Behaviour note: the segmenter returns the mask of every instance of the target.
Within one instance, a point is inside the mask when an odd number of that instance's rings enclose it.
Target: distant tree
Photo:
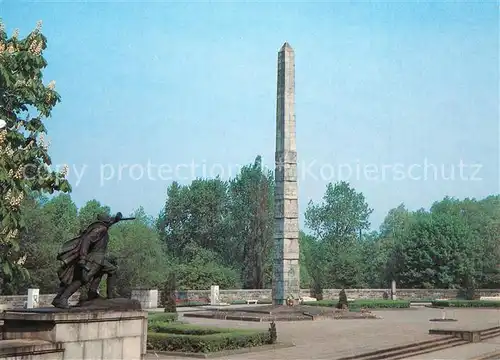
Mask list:
[[[315,248],[317,245],[317,240],[313,236],[301,231],[299,233],[300,264],[300,279],[302,288],[311,288],[314,284],[313,278],[311,275],[316,269],[314,268],[315,264],[314,253]]]
[[[359,232],[363,230],[368,230],[370,225],[369,217],[373,211],[366,202],[363,194],[356,192],[346,181],[342,181],[335,184],[329,183],[323,198],[323,203],[319,204],[310,201],[305,215],[306,219],[306,224],[313,232],[318,239],[328,239],[328,241],[343,242],[349,242],[359,237]]]
[[[84,206],[79,209],[78,214],[78,218],[80,230],[83,230],[93,222],[97,220],[97,215],[111,215],[111,210],[109,206],[103,205],[97,200],[94,199],[87,202]]]
[[[40,202],[39,199],[32,199],[26,202],[23,212],[26,226],[21,235],[21,249],[24,254],[25,260],[24,265],[31,275],[31,279],[25,283],[24,287],[18,288],[16,292],[23,291],[30,286],[39,288],[41,292],[49,293],[53,292],[58,287],[57,271],[58,263],[56,259],[57,254],[62,244],[75,236],[78,231],[77,208],[71,198],[68,194],[60,194],[45,202]]]
[[[498,274],[497,265],[500,261],[498,253],[498,243],[500,214],[496,208],[499,204],[497,199],[492,198],[478,202],[470,199],[460,200],[447,197],[441,201],[434,203],[429,212],[422,210],[412,213],[403,230],[395,232],[394,246],[390,264],[392,268],[391,272],[397,275],[400,286],[415,287],[462,288],[464,293],[473,293],[473,288],[486,285],[492,286]]]
[[[358,286],[362,280],[360,264],[362,260],[359,248],[359,234],[362,230],[366,230],[370,227],[369,217],[373,210],[369,208],[362,193],[358,193],[346,182],[342,181],[335,184],[328,184],[323,198],[323,202],[319,204],[309,203],[305,214],[306,224],[318,239],[318,243],[315,252],[315,270],[312,275],[315,282],[321,284],[323,288],[327,286],[336,287],[345,287]]]
[[[160,230],[167,249],[173,256],[186,259],[193,258],[197,251],[198,246],[223,257],[226,250],[225,246],[228,232],[227,223],[228,207],[227,183],[218,178],[206,180],[202,179],[196,179],[188,186],[181,186],[174,181],[167,190],[167,197],[163,217],[160,221]],[[194,249],[194,253],[186,253],[187,248]]]
[[[229,187],[231,203],[230,207],[232,240],[230,245],[232,256],[236,258],[241,267],[243,281],[246,288],[258,289],[263,288],[271,281],[273,252],[274,248],[273,232],[274,228],[274,188],[273,173],[264,170],[261,157],[257,156],[254,163],[243,167],[238,175],[230,181]]]
[[[228,239],[229,233],[227,183],[218,178],[209,180],[195,179],[190,185],[182,186],[175,182],[168,187],[165,207],[156,223],[165,251],[172,262],[169,266],[176,274],[176,282],[179,289],[205,289],[216,283],[222,288],[232,287],[240,284],[238,272],[233,269],[233,260],[230,252]]]
[[[165,254],[158,234],[156,230],[152,225],[152,221],[150,217],[146,215],[142,207],[134,212],[131,216],[136,217],[136,220],[121,222],[110,228],[110,255],[114,257],[117,261],[118,268],[117,277],[117,287],[121,295],[128,296],[133,288],[140,287],[157,287],[162,284],[167,274],[170,263]]]

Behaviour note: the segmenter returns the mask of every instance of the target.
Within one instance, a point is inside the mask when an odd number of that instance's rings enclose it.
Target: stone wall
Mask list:
[[[20,309],[24,308],[28,298],[27,294],[25,295],[0,296],[0,311],[6,309]],[[39,294],[39,307],[52,307],[51,303],[56,294]],[[78,303],[80,294],[77,291],[69,300],[70,305],[74,305]]]
[[[458,290],[448,289],[396,289],[396,293],[397,299],[417,301],[420,300],[429,300],[443,298],[456,298],[458,294]],[[266,300],[271,301],[271,289],[251,290],[235,289],[237,290],[219,290],[219,300],[222,302],[229,302],[239,300]],[[384,292],[391,293],[390,289],[346,289],[347,297],[351,299],[382,299]],[[176,291],[178,301],[209,301],[210,295],[210,290],[188,290],[184,291]],[[341,289],[323,289],[323,295],[324,299],[337,299]],[[500,296],[500,289],[482,289],[477,291],[482,296]],[[310,296],[310,290],[306,289],[301,289],[301,296]]]
[[[459,290],[447,289],[397,289],[396,295],[397,299],[417,301],[420,300],[429,300],[443,298],[456,298]],[[251,290],[241,289],[219,290],[219,302],[229,302],[240,300],[264,300],[271,301],[271,289]],[[382,299],[384,292],[390,293],[390,289],[346,289],[347,296],[351,299]],[[195,301],[210,302],[210,289],[205,290],[193,290],[177,291],[176,294],[178,302],[191,301]],[[27,295],[18,295],[16,296],[0,296],[0,310],[5,309],[18,309],[23,308],[24,304],[27,300]],[[341,289],[323,289],[323,295],[324,299],[337,299]],[[491,297],[500,296],[500,289],[480,289],[478,292],[480,296]],[[54,294],[40,294],[40,307],[50,307]],[[75,293],[70,300],[70,304],[75,305],[78,301],[79,295]],[[310,291],[307,289],[301,289],[301,296],[310,296]],[[157,300],[161,296],[160,291],[158,291]]]

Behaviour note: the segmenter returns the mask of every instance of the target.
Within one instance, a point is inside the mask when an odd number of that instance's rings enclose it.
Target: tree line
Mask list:
[[[452,288],[467,289],[499,287],[500,241],[500,196],[490,196],[482,200],[445,198],[433,204],[429,210],[408,211],[403,204],[389,211],[378,231],[370,231],[369,217],[372,211],[361,192],[357,192],[348,182],[328,183],[322,202],[309,202],[305,215],[308,232],[300,231],[301,287],[313,289],[318,296],[323,288],[387,288],[394,278],[402,288]],[[175,274],[178,289],[207,289],[215,283],[222,288],[239,288],[258,289],[271,287],[274,244],[273,233],[274,223],[273,202],[274,186],[273,173],[264,169],[260,156],[253,163],[243,167],[237,176],[226,181],[221,179],[197,179],[184,186],[174,181],[168,188],[164,207],[157,217],[151,217],[140,207],[132,214],[137,220],[117,224],[110,229],[110,253],[117,258],[119,269],[118,289],[125,296],[135,287],[162,287],[170,274]],[[22,266],[29,271],[30,277],[19,276],[4,282],[3,294],[22,292],[34,285],[49,294],[58,286],[55,257],[62,243],[75,236],[99,214],[111,214],[111,208],[93,199],[78,210],[68,193],[49,197],[35,194],[22,203],[22,211],[26,227],[21,234]]]
[[[445,198],[433,204],[429,210],[410,211],[402,204],[389,212],[378,231],[370,231],[369,217],[372,212],[363,195],[346,182],[328,183],[322,202],[309,202],[305,215],[308,232],[300,231],[301,286],[311,288],[319,295],[323,288],[357,287],[386,288],[394,278],[400,287],[417,288],[461,288],[469,291],[479,287],[500,287],[499,269],[500,259],[500,196],[493,195],[480,200]],[[197,179],[188,184],[172,183],[168,188],[164,208],[157,217],[151,217],[140,207],[132,214],[137,220],[117,224],[110,230],[110,251],[119,264],[118,287],[124,297],[134,287],[161,287],[170,274],[176,274],[177,289],[206,289],[214,283],[224,288],[269,288],[272,282],[274,182],[272,173],[263,169],[261,158],[257,157],[254,163],[246,165],[234,179]],[[48,41],[41,31],[41,23],[22,39],[17,30],[9,37],[0,20],[0,117],[6,124],[0,131],[0,293],[5,294],[23,293],[28,287],[39,287],[43,293],[52,293],[58,285],[56,255],[61,244],[75,236],[101,213],[110,214],[111,209],[94,198],[78,209],[70,197],[71,187],[66,179],[67,169],[52,171],[44,123],[60,99],[53,81],[43,84],[43,70],[48,65],[43,56]]]

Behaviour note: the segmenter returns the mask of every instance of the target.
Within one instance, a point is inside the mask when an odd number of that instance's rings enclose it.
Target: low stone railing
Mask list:
[[[456,298],[458,294],[458,290],[454,289],[396,289],[396,299],[415,301],[441,299],[445,298],[450,299]],[[271,289],[220,289],[218,295],[218,301],[222,303],[230,303],[234,301],[261,300],[270,301],[272,296]],[[132,298],[138,299],[144,308],[153,308],[159,306],[161,296],[161,292],[155,289],[137,289],[132,292]],[[211,298],[211,289],[205,290],[182,290],[176,291],[176,296],[178,303],[189,302],[209,302]],[[391,294],[391,289],[345,289],[348,299],[380,299],[384,298],[384,293]],[[15,296],[0,296],[0,309],[19,309],[26,306],[28,297],[27,295],[17,295]],[[496,297],[500,296],[500,289],[480,289],[476,291],[480,297]],[[49,306],[55,294],[39,294],[38,307],[44,307]],[[328,299],[337,299],[341,289],[323,289],[323,298]],[[78,302],[79,294],[77,293],[71,297],[70,304],[74,305]],[[300,295],[302,297],[310,296],[310,289],[302,289]]]

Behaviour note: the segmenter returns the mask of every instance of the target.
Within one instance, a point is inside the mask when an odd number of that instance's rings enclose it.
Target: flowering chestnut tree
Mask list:
[[[9,38],[0,19],[0,122],[3,127],[0,131],[0,275],[4,282],[16,274],[27,275],[22,266],[24,255],[19,246],[19,238],[24,226],[22,208],[23,200],[32,192],[46,192],[51,193],[55,191],[70,192],[71,188],[66,178],[67,168],[60,172],[51,169],[51,161],[48,151],[44,121],[50,117],[53,107],[61,100],[55,89],[55,81],[44,84],[42,73],[47,64],[43,56],[47,43],[45,36],[41,33],[41,22],[24,38],[20,38],[17,29]]]

